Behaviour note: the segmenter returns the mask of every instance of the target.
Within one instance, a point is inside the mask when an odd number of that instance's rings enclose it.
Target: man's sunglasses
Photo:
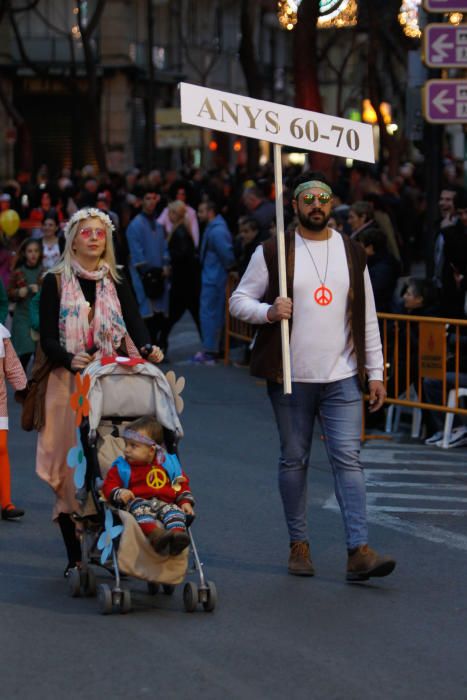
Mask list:
[[[90,239],[94,235],[99,240],[104,240],[107,234],[105,229],[99,229],[85,228],[80,230],[80,235],[85,239]]]
[[[303,194],[303,202],[308,205],[314,203],[315,199],[319,201],[322,205],[329,203],[331,199],[331,195],[324,193],[317,195],[309,193]]]

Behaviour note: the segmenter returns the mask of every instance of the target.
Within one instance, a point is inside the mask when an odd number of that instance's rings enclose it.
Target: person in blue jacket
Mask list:
[[[152,343],[159,346],[165,354],[167,345],[168,325],[169,294],[168,279],[170,272],[170,257],[163,227],[157,223],[155,212],[160,196],[155,189],[148,188],[145,193],[143,199],[142,211],[130,223],[127,229],[126,234],[130,254],[129,269],[132,283],[139,306],[140,313],[147,325],[151,338]],[[162,294],[156,298],[149,297],[143,284],[143,274],[155,268],[162,271],[165,281]]]
[[[211,201],[201,202],[198,208],[198,215],[200,222],[206,224],[200,249],[201,275],[200,318],[203,351],[195,354],[193,360],[198,363],[211,365],[215,363],[218,353],[221,334],[224,323],[225,292],[228,270],[235,262],[232,237],[225,220],[218,212],[215,204]]]

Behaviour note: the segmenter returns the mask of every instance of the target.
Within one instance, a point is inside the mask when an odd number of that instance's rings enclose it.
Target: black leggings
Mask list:
[[[75,525],[70,515],[64,513],[60,513],[57,520],[61,531],[68,557],[68,565],[74,567],[76,563],[81,561],[81,546],[79,540],[76,538]]]
[[[19,358],[24,370],[26,371],[29,362],[33,354],[32,352],[28,353],[25,353],[19,356]]]
[[[170,291],[169,312],[168,326],[169,332],[172,328],[180,319],[187,309],[189,311],[196,325],[199,334],[201,335],[199,315],[199,290],[196,286],[190,287],[184,286],[180,285],[174,285]]]
[[[166,353],[168,332],[168,318],[162,313],[155,313],[152,317],[145,319],[145,322],[149,332],[152,344],[159,346],[165,354]]]

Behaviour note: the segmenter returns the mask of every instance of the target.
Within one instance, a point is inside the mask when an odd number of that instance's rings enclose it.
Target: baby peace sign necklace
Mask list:
[[[318,278],[320,282],[320,286],[314,291],[314,298],[317,304],[323,306],[327,306],[332,302],[333,296],[331,291],[325,284],[327,276],[329,253],[329,231],[326,240],[326,261],[324,277],[323,280],[320,275],[312,254],[304,237],[300,234],[299,234],[311,259]]]

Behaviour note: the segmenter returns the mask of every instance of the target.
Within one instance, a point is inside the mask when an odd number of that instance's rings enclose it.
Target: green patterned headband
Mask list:
[[[320,188],[325,192],[332,196],[333,193],[331,188],[325,183],[317,180],[313,180],[299,184],[296,188],[294,192],[294,198],[298,199],[299,194],[308,189],[315,188]]]

